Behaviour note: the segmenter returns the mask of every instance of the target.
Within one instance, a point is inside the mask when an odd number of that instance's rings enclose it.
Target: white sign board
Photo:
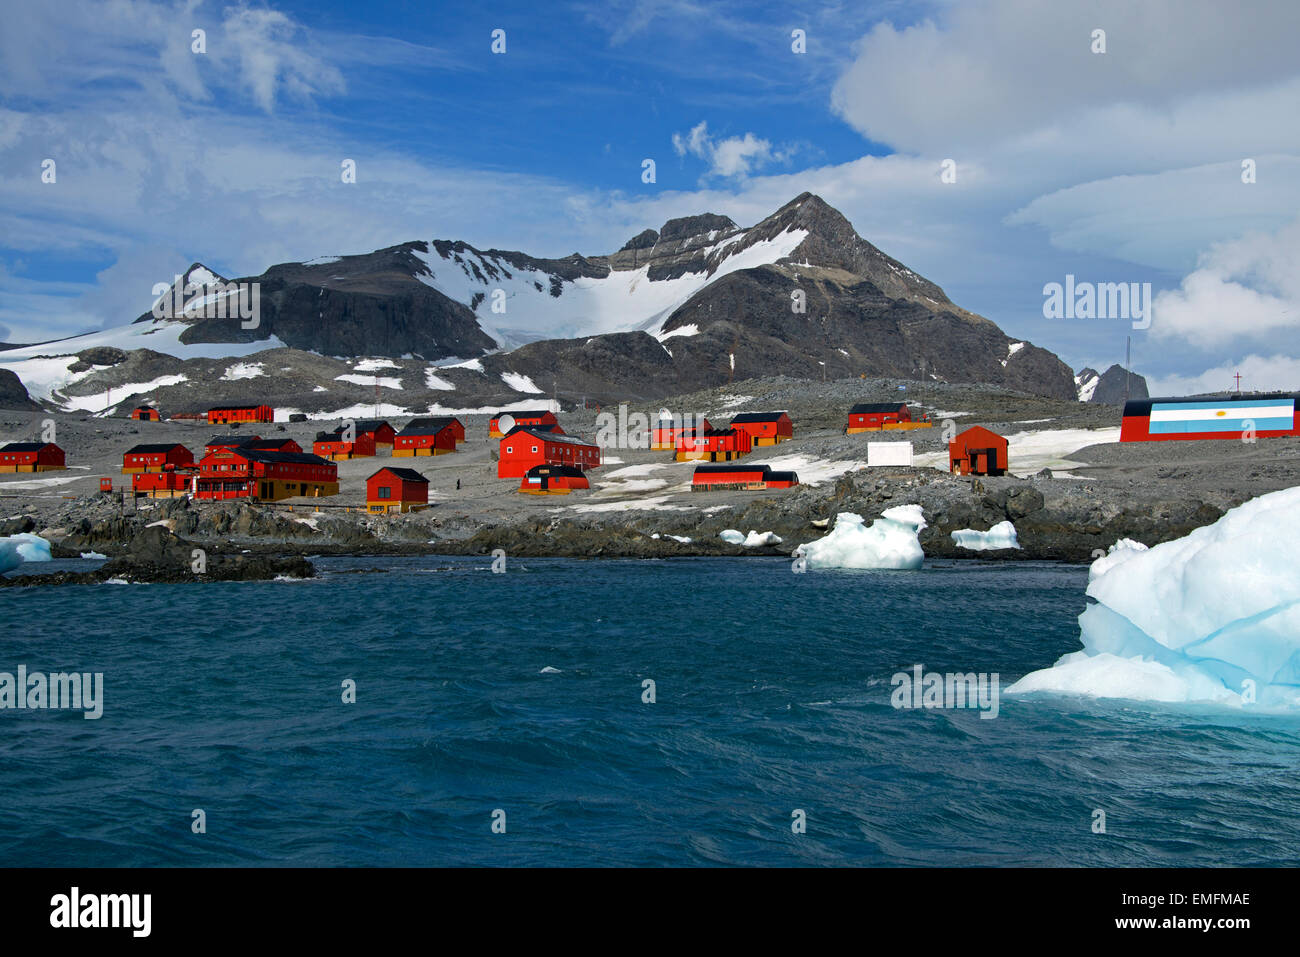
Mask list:
[[[868,442],[868,466],[872,467],[881,466],[913,466],[913,443],[900,441],[887,441],[885,442]]]

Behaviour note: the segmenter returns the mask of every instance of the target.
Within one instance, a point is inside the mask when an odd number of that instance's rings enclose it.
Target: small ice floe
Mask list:
[[[752,529],[747,536],[735,529],[727,529],[720,533],[720,537],[727,543],[739,545],[746,547],[756,547],[779,544],[784,540],[770,531],[760,533]]]
[[[545,666],[538,674],[558,674],[562,673],[562,670],[549,666]]]
[[[107,556],[103,554],[93,551],[81,552],[79,556],[83,559],[94,560],[106,560]]]
[[[1005,520],[984,531],[969,529],[954,530],[951,535],[957,546],[965,549],[978,551],[1020,548],[1015,527],[1011,521]]]
[[[661,536],[659,533],[655,533],[650,536],[654,541],[663,538],[671,539],[680,543],[690,544],[692,540],[689,536],[679,536],[670,534]]]
[[[838,513],[834,527],[825,537],[797,547],[794,554],[805,559],[809,568],[918,569],[923,565],[924,554],[919,541],[919,532],[926,527],[921,505],[909,504],[888,509],[868,527],[860,515],[848,512]]]

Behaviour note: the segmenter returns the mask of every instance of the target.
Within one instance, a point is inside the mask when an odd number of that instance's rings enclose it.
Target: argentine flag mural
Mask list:
[[[1152,402],[1149,420],[1149,434],[1218,432],[1233,433],[1252,428],[1257,432],[1272,430],[1290,430],[1294,422],[1295,398],[1289,397],[1252,401],[1236,401]]]

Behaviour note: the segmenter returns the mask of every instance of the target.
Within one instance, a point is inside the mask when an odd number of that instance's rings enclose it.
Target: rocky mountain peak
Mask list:
[[[675,218],[665,222],[659,233],[659,242],[669,242],[687,239],[712,232],[727,232],[739,229],[736,223],[727,216],[711,213],[704,213],[692,216]]]

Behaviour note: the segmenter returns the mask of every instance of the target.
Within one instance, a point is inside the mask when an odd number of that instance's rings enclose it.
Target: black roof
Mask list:
[[[382,426],[390,425],[384,420],[374,419],[376,420],[359,420],[354,423],[356,432],[358,433],[375,431]]]
[[[54,445],[54,443],[34,442],[18,442],[8,444],[0,447],[0,451],[7,452],[29,452],[38,451],[44,448],[48,445]]]
[[[588,446],[594,446],[594,444],[577,436],[561,433],[542,432],[536,431],[536,427],[526,427],[512,430],[512,435],[518,432],[549,441]]]
[[[582,477],[586,474],[576,466],[543,464],[534,466],[527,471],[526,477],[538,477],[545,475],[567,477]]]
[[[1123,416],[1149,416],[1153,403],[1198,403],[1211,402],[1227,404],[1238,402],[1250,402],[1284,399],[1292,399],[1300,403],[1300,393],[1278,392],[1269,393],[1187,396],[1177,397],[1131,399],[1124,405]]]
[[[547,415],[555,415],[550,409],[542,409],[540,410],[509,410],[497,412],[490,417],[496,419],[503,415],[510,415],[516,418],[528,418],[541,417]]]
[[[368,477],[367,481],[386,471],[405,481],[417,482],[421,483],[428,484],[428,479],[420,473],[410,468],[387,466],[378,470]]]
[[[524,431],[527,432],[544,431],[548,434],[563,434],[558,425],[545,425],[535,424],[533,425],[515,425],[509,432],[505,433],[506,437],[513,435],[518,432]]]
[[[724,436],[738,434],[734,428],[729,427],[722,429],[708,429],[700,430],[701,429],[692,430],[697,434],[702,434],[706,436]]]
[[[850,414],[876,414],[897,412],[901,408],[906,406],[906,402],[885,402],[881,403],[862,403],[856,404],[849,409]]]
[[[231,435],[218,435],[211,438],[205,445],[205,447],[210,447],[218,445],[229,446],[241,446],[249,442],[260,441],[260,436],[253,435],[249,436]]]
[[[753,464],[731,463],[727,464],[698,465],[695,469],[695,474],[723,473],[741,471],[748,471],[761,472],[766,479],[771,473],[770,466],[763,464]]]
[[[424,417],[412,419],[398,434],[404,436],[437,434],[459,420],[454,417],[441,416],[439,417]]]
[[[759,412],[739,413],[733,416],[731,420],[732,423],[740,422],[744,423],[753,422],[759,422],[776,421],[782,416],[788,416],[788,413],[784,411],[776,411],[774,412]]]
[[[240,448],[275,450],[289,443],[297,444],[295,440],[288,437],[283,438],[261,439],[254,439],[241,443]]]
[[[232,450],[232,451],[252,461],[268,463],[333,465],[335,464],[319,456],[309,453],[298,453],[240,447]]]
[[[155,454],[168,452],[177,447],[186,448],[182,443],[147,443],[137,445],[127,450],[125,454]]]
[[[798,485],[798,477],[796,472],[792,471],[769,471],[766,477],[766,481],[787,481]]]

